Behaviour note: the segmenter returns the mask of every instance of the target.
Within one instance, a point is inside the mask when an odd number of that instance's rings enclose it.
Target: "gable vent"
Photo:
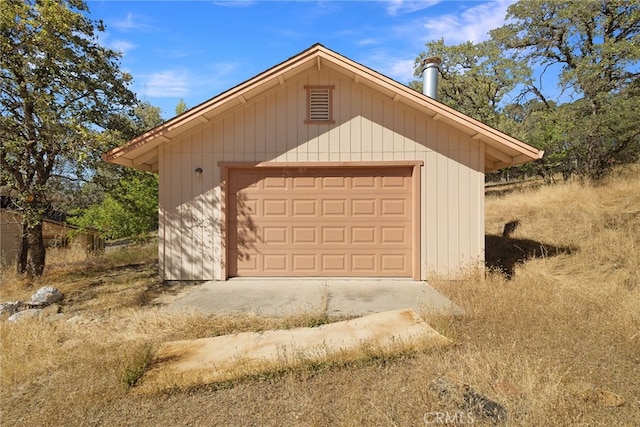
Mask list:
[[[307,118],[304,123],[334,123],[332,115],[332,91],[335,86],[305,86],[307,93]]]
[[[311,89],[309,95],[310,100],[309,103],[309,120],[330,120],[330,94],[329,89]]]

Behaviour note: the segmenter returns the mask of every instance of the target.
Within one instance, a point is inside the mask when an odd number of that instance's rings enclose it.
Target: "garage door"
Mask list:
[[[412,167],[365,168],[263,168],[229,169],[229,233],[228,276],[363,276],[412,277]]]

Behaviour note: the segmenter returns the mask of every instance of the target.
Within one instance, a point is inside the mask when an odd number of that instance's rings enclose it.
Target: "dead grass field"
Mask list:
[[[28,283],[6,274],[0,286],[0,301],[26,299],[41,285],[57,286],[65,295],[60,318],[1,324],[0,425],[148,426],[164,425],[311,426],[407,426],[438,425],[435,413],[454,415],[466,409],[439,398],[428,385],[439,375],[454,374],[478,392],[504,405],[508,412],[507,426],[638,425],[640,415],[640,166],[623,169],[599,186],[570,183],[548,187],[513,189],[507,194],[493,192],[486,201],[487,260],[492,269],[485,280],[472,279],[455,282],[434,280],[430,283],[467,311],[467,317],[431,317],[426,320],[437,330],[457,343],[451,347],[385,358],[372,356],[360,362],[319,364],[207,387],[146,396],[133,392],[131,386],[148,363],[155,347],[163,341],[206,337],[235,332],[318,325],[329,319],[303,314],[282,319],[251,316],[206,316],[167,314],[152,302],[179,289],[161,285],[155,275],[154,244],[116,252],[102,258],[51,265],[38,283]],[[599,389],[615,392],[627,401],[623,406],[609,407],[601,403]],[[502,238],[502,224],[517,219],[521,224],[510,238]],[[488,425],[490,421],[477,417],[456,419],[470,425]]]

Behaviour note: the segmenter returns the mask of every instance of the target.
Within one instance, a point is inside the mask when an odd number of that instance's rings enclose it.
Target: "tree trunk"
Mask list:
[[[44,244],[42,229],[43,227],[41,220],[37,225],[28,228],[28,237],[29,253],[27,265],[27,274],[30,276],[40,277],[43,273],[45,264],[45,256],[46,254]]]
[[[21,234],[19,243],[19,247],[17,265],[17,274],[24,274],[27,269],[28,250],[29,246],[28,241],[28,228],[27,221],[23,218],[21,229]]]
[[[38,221],[33,225],[30,226],[27,218],[28,212],[23,212],[23,216],[22,231],[20,239],[17,267],[18,274],[25,274],[30,277],[38,277],[42,276],[44,270],[46,253],[44,245],[42,220]]]

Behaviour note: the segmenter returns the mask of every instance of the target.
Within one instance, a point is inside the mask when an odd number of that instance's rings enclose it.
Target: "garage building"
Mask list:
[[[404,277],[422,281],[432,276],[454,277],[484,265],[484,173],[538,159],[542,152],[318,44],[176,117],[104,155],[107,161],[159,174],[160,190],[159,269],[164,280],[222,280],[242,276],[357,277]]]

